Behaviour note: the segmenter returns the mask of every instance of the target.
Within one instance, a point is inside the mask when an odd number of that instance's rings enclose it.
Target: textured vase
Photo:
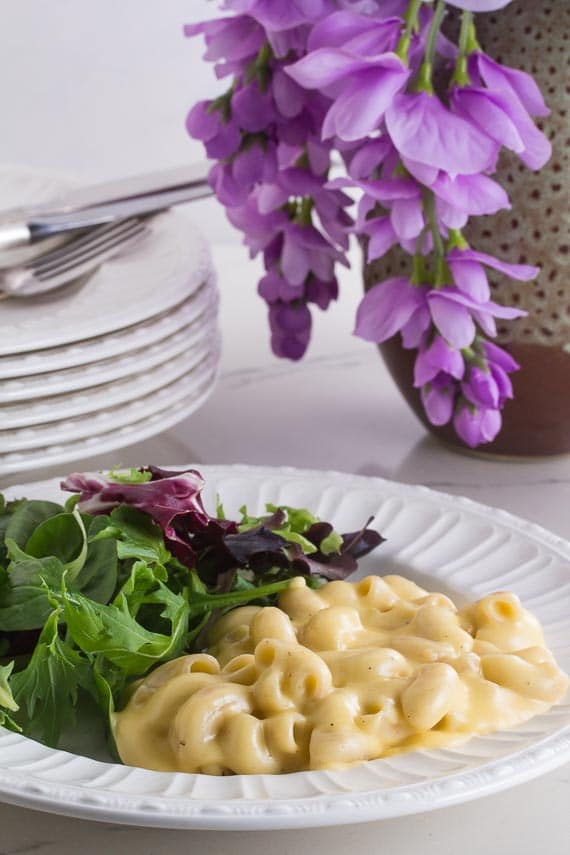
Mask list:
[[[512,202],[512,210],[473,219],[464,233],[473,247],[515,263],[537,264],[542,271],[534,283],[515,282],[493,272],[490,279],[495,301],[527,310],[528,317],[499,325],[497,340],[522,366],[512,377],[516,399],[507,402],[503,412],[503,428],[496,440],[480,447],[482,452],[528,456],[570,453],[570,115],[570,0],[553,0],[539,3],[517,0],[495,15],[477,15],[478,38],[484,50],[499,62],[527,71],[536,78],[552,114],[538,123],[553,144],[552,158],[540,172],[532,173],[511,152],[502,153],[496,177],[506,187]],[[451,426],[436,428],[427,423],[417,390],[412,389],[414,353],[403,350],[398,337],[379,347],[386,363],[406,399],[429,430],[446,441],[461,445]],[[365,269],[365,287],[410,270],[410,258],[396,249]]]

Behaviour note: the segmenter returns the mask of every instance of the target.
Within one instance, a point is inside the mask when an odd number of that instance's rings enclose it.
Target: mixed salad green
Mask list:
[[[151,466],[125,472],[112,471],[106,475],[72,474],[60,485],[72,494],[63,506],[53,502],[22,499],[6,503],[0,495],[0,724],[56,747],[63,732],[75,723],[76,709],[82,698],[92,698],[110,723],[115,708],[121,705],[129,685],[159,663],[206,647],[208,627],[222,611],[247,603],[271,604],[293,576],[304,575],[311,586],[346,577],[356,569],[357,560],[384,540],[365,524],[360,531],[341,534],[307,510],[268,504],[264,516],[251,516],[243,506],[240,520],[228,520],[219,500],[214,517],[206,513],[201,496],[204,480],[198,471],[171,472]]]

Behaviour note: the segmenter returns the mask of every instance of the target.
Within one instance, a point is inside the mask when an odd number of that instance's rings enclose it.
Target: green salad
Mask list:
[[[204,480],[197,470],[173,472],[150,466],[126,472],[112,471],[106,475],[74,474],[63,481],[60,487],[71,494],[65,504],[21,498],[7,503],[0,495],[0,724],[56,747],[63,732],[74,725],[78,708],[84,699],[96,704],[108,723],[124,701],[130,685],[160,663],[206,647],[209,624],[225,611],[246,603],[271,604],[294,576],[303,575],[311,586],[350,575],[356,568],[358,558],[375,548],[384,539],[365,524],[359,531],[341,534],[305,509],[267,504],[265,515],[251,516],[243,506],[238,520],[227,519],[219,500],[213,517],[205,510],[201,496]]]

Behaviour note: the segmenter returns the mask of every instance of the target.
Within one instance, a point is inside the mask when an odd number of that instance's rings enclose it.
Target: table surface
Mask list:
[[[308,356],[297,365],[275,359],[269,351],[264,304],[255,294],[260,267],[247,256],[214,200],[203,200],[187,212],[209,234],[220,283],[223,353],[220,379],[210,399],[198,413],[163,434],[122,451],[72,464],[76,469],[119,464],[256,463],[340,470],[424,485],[506,509],[570,539],[570,457],[526,462],[488,460],[452,452],[428,437],[400,397],[374,347],[351,336],[355,309],[361,295],[358,256],[353,254],[353,269],[341,275],[341,300],[326,313],[316,310],[314,339]],[[158,39],[182,20],[197,19],[210,10],[203,0],[173,0],[158,14],[158,4],[117,3],[101,0],[98,20],[81,21],[86,36],[88,24],[95,35],[81,41],[81,51],[60,23],[80,14],[79,5],[55,0],[42,12],[29,0],[10,5],[10,20],[0,36],[0,71],[21,71],[21,94],[5,104],[7,134],[0,139],[0,160],[68,169],[96,178],[175,164],[198,155],[199,148],[188,150],[185,138],[158,132],[154,122],[148,137],[139,135],[136,123],[142,103],[169,128],[195,97],[187,68],[183,75],[190,93],[175,99],[174,90],[183,78],[172,51],[165,57],[163,79],[142,86],[156,47],[149,34]],[[70,855],[106,852],[124,855],[174,855],[192,850],[203,855],[241,855],[327,852],[332,855],[354,850],[431,855],[497,853],[561,855],[569,850],[568,806],[570,769],[567,765],[543,777],[500,794],[441,811],[378,823],[318,830],[242,833],[188,832],[130,828],[70,819],[0,804],[0,855],[23,853]],[[52,60],[52,87],[34,73],[22,49],[25,33],[37,40],[36,64],[43,61],[51,39],[67,39],[58,64]],[[112,82],[125,79],[120,42],[112,24],[133,27],[132,61],[139,77],[139,86],[114,91]],[[136,128],[124,127],[124,143],[105,149],[100,125],[93,128],[94,142],[87,132],[93,107],[103,121],[117,121],[129,110]],[[29,137],[49,107],[55,119],[40,158]],[[80,101],[71,86],[59,97],[69,55],[84,74]],[[0,486],[62,474],[62,466],[5,479]],[[108,26],[107,56],[99,60],[96,48]],[[71,98],[76,121],[65,124]],[[25,98],[38,109],[40,116],[25,109]]]
[[[570,459],[523,462],[491,461],[451,452],[428,437],[401,399],[375,349],[351,336],[351,326],[361,289],[355,257],[354,270],[343,275],[341,302],[317,320],[314,342],[306,359],[297,364],[280,362],[268,353],[264,306],[255,295],[258,264],[249,260],[212,199],[206,200],[187,213],[211,234],[221,293],[221,324],[224,345],[220,380],[204,408],[166,433],[121,451],[74,463],[73,468],[103,468],[115,464],[257,463],[341,470],[425,485],[501,507],[570,537]],[[244,855],[271,850],[274,855],[325,851],[332,855],[348,852],[349,846],[372,847],[379,839],[390,854],[416,852],[478,854],[485,848],[492,852],[534,855],[541,849],[551,855],[561,855],[568,851],[568,804],[570,769],[567,765],[543,777],[503,793],[464,805],[427,814],[359,826],[303,831],[240,833],[186,832],[127,828],[39,814],[8,806],[0,806],[0,853],[98,853],[104,851],[138,855],[185,852],[189,844],[200,853]],[[33,472],[33,479],[61,474],[62,467]],[[544,850],[545,828],[549,830],[549,846]],[[9,479],[11,483],[32,478],[28,475]]]

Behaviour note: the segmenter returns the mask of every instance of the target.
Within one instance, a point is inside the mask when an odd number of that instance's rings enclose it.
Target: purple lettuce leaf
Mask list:
[[[61,483],[61,489],[79,494],[79,511],[94,515],[105,514],[119,505],[128,505],[146,513],[159,524],[163,532],[167,548],[180,560],[189,566],[194,565],[194,552],[188,541],[180,535],[181,519],[185,520],[185,528],[197,530],[206,526],[211,519],[204,509],[201,497],[204,480],[197,470],[170,472],[154,467],[145,467],[141,472],[151,472],[151,481],[131,483],[98,474],[73,473]]]

